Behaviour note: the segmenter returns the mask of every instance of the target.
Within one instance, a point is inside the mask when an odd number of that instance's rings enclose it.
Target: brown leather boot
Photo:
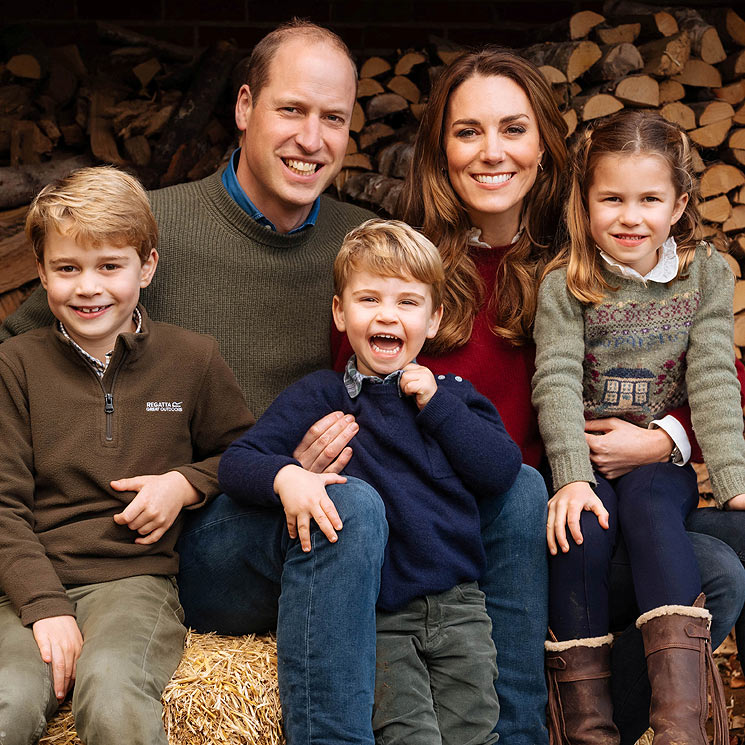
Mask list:
[[[620,741],[619,733],[612,719],[613,712],[610,688],[610,649],[613,638],[610,634],[606,636],[571,640],[562,642],[550,641],[545,642],[546,656],[546,666],[549,692],[548,715],[549,736],[551,745],[618,745]]]
[[[636,623],[643,636],[649,679],[652,691],[650,710],[650,725],[654,731],[653,745],[708,745],[705,728],[708,712],[707,681],[711,689],[714,729],[714,745],[726,745],[729,739],[723,687],[712,654],[709,628],[712,615],[703,608],[705,597],[701,593],[692,606],[669,605],[653,609],[641,615]]]

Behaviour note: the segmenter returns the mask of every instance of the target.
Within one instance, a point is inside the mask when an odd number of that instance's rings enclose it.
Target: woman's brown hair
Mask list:
[[[678,246],[679,266],[678,276],[683,275],[694,256],[700,230],[700,216],[697,205],[698,185],[694,174],[690,141],[681,129],[655,112],[636,110],[624,110],[587,128],[572,152],[570,187],[566,210],[566,221],[569,239],[562,251],[546,268],[546,272],[561,266],[567,265],[567,287],[579,301],[586,303],[599,303],[611,285],[605,280],[601,271],[603,263],[590,230],[587,196],[599,160],[604,155],[657,155],[668,165],[676,199],[687,193],[689,197],[681,218],[670,228]]]
[[[507,250],[496,280],[493,297],[487,299],[493,332],[516,345],[530,341],[535,312],[538,277],[550,257],[549,252],[559,223],[563,174],[567,159],[565,141],[566,125],[556,105],[549,85],[534,65],[510,51],[499,47],[488,47],[462,55],[450,64],[435,82],[416,137],[414,157],[398,206],[398,214],[408,223],[420,228],[440,250],[447,278],[444,299],[444,316],[437,337],[427,344],[427,351],[443,353],[465,345],[471,337],[474,318],[485,300],[482,280],[468,250],[468,233],[471,225],[466,209],[450,183],[443,139],[448,105],[453,92],[464,82],[474,76],[488,77],[497,76],[511,79],[525,92],[537,119],[544,155],[535,182],[524,200],[522,219],[524,230],[518,240]]]

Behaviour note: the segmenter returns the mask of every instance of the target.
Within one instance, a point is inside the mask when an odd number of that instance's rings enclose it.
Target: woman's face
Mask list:
[[[536,116],[523,89],[512,80],[501,76],[474,76],[462,83],[451,96],[445,119],[444,144],[450,182],[466,209],[474,226],[482,229],[482,239],[495,245],[497,240],[508,243],[517,232],[524,198],[534,184],[543,150]]]

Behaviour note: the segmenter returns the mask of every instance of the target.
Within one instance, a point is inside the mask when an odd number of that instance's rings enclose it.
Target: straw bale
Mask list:
[[[196,633],[190,630],[187,636],[182,660],[163,694],[163,718],[170,745],[284,745],[276,670],[276,643],[274,637],[252,635],[236,637]],[[48,732],[40,741],[40,745],[83,745],[76,735],[69,700],[49,725]]]

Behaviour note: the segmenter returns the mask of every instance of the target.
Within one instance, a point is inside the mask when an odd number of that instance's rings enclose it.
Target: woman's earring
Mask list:
[[[542,172],[543,170],[543,166],[541,161],[539,159],[538,163],[538,167]]]

